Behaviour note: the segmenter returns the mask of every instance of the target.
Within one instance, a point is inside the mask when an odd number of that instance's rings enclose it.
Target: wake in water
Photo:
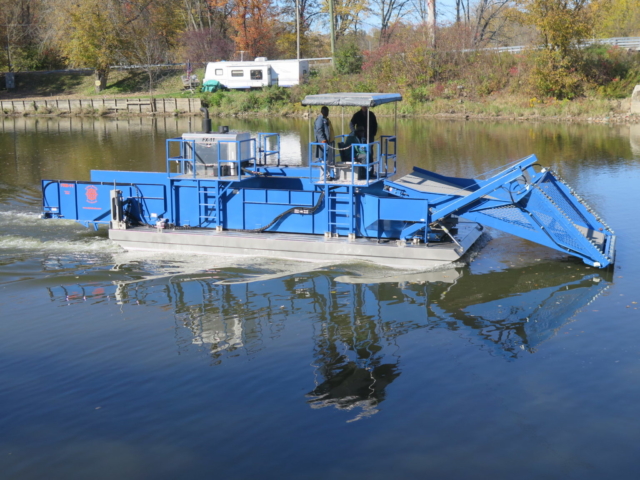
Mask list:
[[[249,283],[263,281],[317,271],[342,270],[345,274],[335,279],[339,282],[350,283],[377,283],[411,281],[431,282],[436,281],[452,282],[457,277],[456,268],[464,267],[464,263],[457,263],[428,270],[396,269],[359,261],[306,262],[295,260],[223,255],[199,255],[140,251],[128,252],[109,240],[105,228],[98,231],[86,228],[74,221],[50,221],[41,219],[38,214],[31,212],[9,211],[0,213],[0,250],[6,254],[17,253],[40,258],[53,256],[62,260],[60,267],[64,270],[72,270],[79,265],[90,265],[116,273],[120,284],[132,284],[142,282],[181,282],[195,280],[209,280],[213,283],[226,284]]]
[[[73,221],[59,221],[53,222],[46,220],[40,219],[39,214],[14,211],[0,212],[0,250],[18,251],[26,253],[30,252],[51,253],[68,253],[72,254],[92,252],[109,253],[122,252],[121,248],[108,239],[104,230],[96,231],[86,228]]]

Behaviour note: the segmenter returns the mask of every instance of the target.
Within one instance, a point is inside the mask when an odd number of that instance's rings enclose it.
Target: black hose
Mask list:
[[[323,190],[315,206],[308,208],[297,206],[289,209],[280,214],[271,221],[268,225],[252,230],[247,230],[248,232],[257,233],[261,233],[268,229],[284,217],[292,213],[296,213],[304,215],[312,214],[319,208],[323,201],[325,193]]]

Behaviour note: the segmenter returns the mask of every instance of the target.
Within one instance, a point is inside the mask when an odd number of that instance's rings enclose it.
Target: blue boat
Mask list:
[[[616,237],[612,229],[552,171],[539,165],[535,154],[473,179],[449,177],[419,168],[396,179],[397,139],[395,133],[367,143],[350,143],[345,136],[337,136],[335,145],[310,141],[306,166],[281,165],[278,133],[260,133],[253,138],[248,132],[230,132],[224,127],[213,133],[206,109],[202,133],[188,133],[166,141],[166,170],[162,172],[91,171],[91,181],[42,180],[43,218],[74,219],[86,226],[109,225],[109,237],[126,249],[212,254],[264,256],[316,261],[363,260],[396,267],[429,268],[453,262],[463,256],[481,235],[485,225],[582,259],[586,264],[603,268],[614,263]],[[302,103],[309,106],[373,107],[403,100],[399,94],[355,93],[308,95]]]

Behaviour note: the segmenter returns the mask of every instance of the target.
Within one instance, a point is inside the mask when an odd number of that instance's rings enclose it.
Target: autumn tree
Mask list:
[[[536,62],[532,78],[534,87],[542,93],[559,98],[571,98],[581,93],[584,81],[580,71],[581,57],[580,44],[583,40],[593,37],[595,14],[599,5],[597,1],[587,0],[517,0],[522,9],[514,14],[522,24],[532,26],[538,33],[542,49],[534,54]]]
[[[176,42],[179,28],[179,22],[176,13],[176,3],[172,0],[155,0],[140,8],[137,15],[130,17],[123,27],[123,34],[127,39],[122,43],[123,49],[121,54],[130,64],[141,65],[147,73],[149,80],[149,90],[153,89],[155,76],[158,64],[165,64],[171,61],[171,54]]]
[[[106,88],[109,72],[109,67],[123,60],[122,53],[122,46],[126,39],[122,28],[126,22],[126,17],[119,0],[85,0],[81,2],[70,0],[58,0],[53,21],[59,28],[56,33],[58,44],[61,50],[68,59],[71,66],[93,68],[95,72],[96,84],[96,90],[100,91]]]
[[[96,77],[96,90],[100,91],[106,88],[110,66],[120,64],[141,64],[148,65],[161,60],[171,46],[176,29],[175,0],[84,0],[80,2],[73,0],[52,0],[53,8],[50,22],[56,30],[56,36],[58,44],[72,66],[94,68]]]
[[[559,53],[562,58],[570,56],[582,40],[591,38],[594,31],[594,21],[598,3],[591,0],[517,0],[517,3],[522,9],[518,16],[519,21],[525,25],[529,25],[535,28],[539,34],[542,46],[549,51]]]
[[[330,20],[328,17],[329,9],[329,1],[333,1],[334,24],[336,41],[345,36],[350,32],[357,30],[359,19],[365,13],[368,6],[368,0],[323,0],[322,12],[327,15],[327,25]]]
[[[602,38],[616,37],[640,36],[640,6],[637,0],[611,0],[602,4],[598,12],[598,20],[596,23],[596,35]]]
[[[275,39],[276,9],[271,0],[236,0],[230,17],[229,22],[234,31],[231,37],[235,42],[237,50],[244,51],[249,59],[261,56],[273,56],[277,52]]]

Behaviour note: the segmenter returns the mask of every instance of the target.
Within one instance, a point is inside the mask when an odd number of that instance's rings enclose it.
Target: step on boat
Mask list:
[[[280,136],[276,133],[229,132],[225,126],[212,133],[208,112],[204,109],[203,131],[166,140],[166,172],[91,171],[90,181],[62,180],[42,180],[43,218],[73,219],[87,226],[109,225],[109,238],[128,250],[151,250],[206,254],[265,256],[315,261],[363,260],[395,267],[430,268],[458,261],[479,238],[485,225],[582,259],[586,264],[603,268],[613,264],[615,257],[615,233],[574,191],[551,170],[540,166],[535,154],[475,178],[449,177],[415,167],[412,172],[397,179],[397,135],[383,135],[374,141],[350,144],[344,134],[337,137],[334,145],[309,142],[307,165],[282,165],[280,159]],[[356,93],[309,95],[302,102],[305,106],[374,107],[403,100],[400,94]]]

